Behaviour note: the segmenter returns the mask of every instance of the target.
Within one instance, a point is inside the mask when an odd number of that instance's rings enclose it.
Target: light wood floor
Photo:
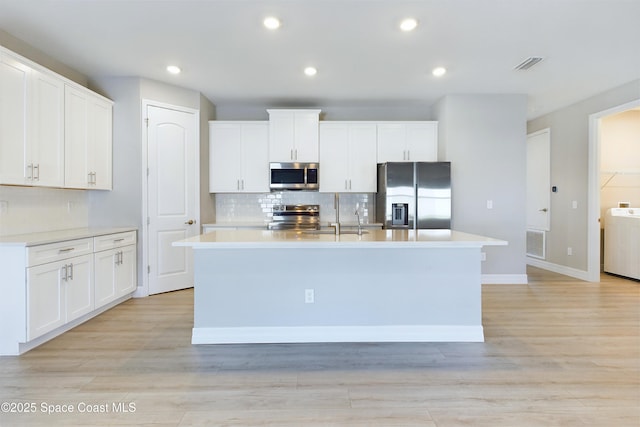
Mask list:
[[[603,274],[602,283],[588,283],[530,267],[530,285],[484,285],[483,292],[485,343],[256,345],[191,346],[192,290],[131,300],[20,357],[0,357],[0,402],[35,404],[37,414],[0,414],[0,426],[47,425],[164,425],[168,426],[267,425],[308,426],[312,425],[485,426],[640,426],[640,283]],[[50,405],[72,405],[74,414],[42,413]],[[103,406],[95,408],[109,413],[86,413],[86,404]],[[118,403],[131,411],[117,413]]]

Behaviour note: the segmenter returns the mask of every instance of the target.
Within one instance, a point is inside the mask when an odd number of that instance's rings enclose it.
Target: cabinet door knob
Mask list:
[[[189,220],[184,223],[188,225],[192,225],[197,222],[194,220]]]

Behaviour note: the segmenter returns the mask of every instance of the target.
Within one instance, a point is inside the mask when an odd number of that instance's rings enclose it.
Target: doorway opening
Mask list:
[[[622,175],[619,172],[629,176],[640,176],[640,165],[635,168],[624,168],[620,171],[602,170],[603,130],[603,123],[609,117],[629,111],[634,111],[640,109],[640,99],[590,115],[589,120],[589,153],[588,194],[589,198],[588,215],[588,262],[587,281],[600,282],[602,247],[602,233],[601,228],[602,210],[607,208],[603,203],[601,192],[604,184],[607,184],[607,179],[611,182],[610,176]],[[611,204],[607,199],[606,204]],[[601,172],[609,172],[604,174]]]

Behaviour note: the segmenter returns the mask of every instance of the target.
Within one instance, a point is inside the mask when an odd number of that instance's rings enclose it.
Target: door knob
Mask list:
[[[185,223],[185,224],[192,225],[197,221],[194,220],[190,220],[186,222]]]
[[[547,208],[543,208],[538,210],[541,212],[546,212],[549,210]]]

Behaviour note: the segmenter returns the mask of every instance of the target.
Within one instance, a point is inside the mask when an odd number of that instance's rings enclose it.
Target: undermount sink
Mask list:
[[[333,230],[305,230],[301,232],[304,234],[320,234],[335,235],[335,231]],[[348,234],[357,235],[359,231],[355,230],[340,230],[340,235],[344,235]],[[360,234],[366,234],[369,232],[366,230],[362,230]]]

